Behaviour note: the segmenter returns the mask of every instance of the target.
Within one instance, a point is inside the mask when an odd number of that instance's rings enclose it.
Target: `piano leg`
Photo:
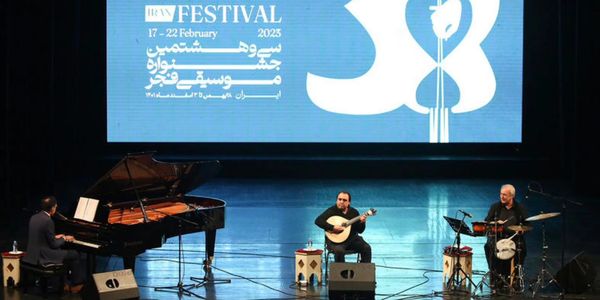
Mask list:
[[[216,241],[216,229],[212,230],[206,230],[205,233],[205,249],[207,261],[206,262],[209,266],[212,262],[212,260],[214,256],[215,245]]]
[[[194,287],[199,287],[203,286],[207,287],[219,283],[231,283],[231,279],[215,279],[213,275],[212,276],[211,266],[214,256],[215,245],[216,237],[216,229],[211,230],[205,230],[205,250],[206,258],[204,262],[204,268],[205,274],[203,278],[197,277],[191,277],[190,279],[198,283]]]
[[[125,255],[127,256],[123,256],[123,259],[124,269],[131,269],[135,274],[135,264],[136,256],[134,255]]]

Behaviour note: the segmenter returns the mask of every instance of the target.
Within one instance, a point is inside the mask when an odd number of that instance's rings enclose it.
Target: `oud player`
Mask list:
[[[364,232],[366,225],[366,215],[359,216],[359,212],[355,208],[351,207],[351,197],[350,192],[342,191],[337,194],[336,204],[328,208],[315,219],[315,224],[327,232],[331,233],[333,237],[344,232],[349,227],[349,233],[346,239],[342,241],[333,242],[330,238],[326,238],[327,247],[335,253],[335,262],[345,262],[344,254],[348,250],[352,250],[360,253],[361,259],[361,263],[371,263],[371,246],[358,234]],[[336,216],[348,220],[358,217],[360,221],[348,226],[344,226],[341,224],[333,224],[327,220],[338,219]]]

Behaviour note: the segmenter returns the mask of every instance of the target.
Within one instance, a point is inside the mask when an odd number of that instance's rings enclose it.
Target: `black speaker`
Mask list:
[[[564,289],[568,293],[581,293],[590,288],[594,281],[595,280],[596,272],[593,265],[588,258],[583,255],[583,251],[574,257],[573,259],[557,272],[555,277],[558,282],[560,287]]]
[[[120,270],[109,272],[92,274],[93,278],[92,282],[87,282],[82,292],[83,299],[87,299],[94,300],[98,299],[102,300],[131,299],[139,299],[139,290],[135,278],[130,268],[125,270]]]
[[[330,291],[374,291],[376,283],[375,278],[375,265],[371,263],[331,263],[330,265],[328,286]]]

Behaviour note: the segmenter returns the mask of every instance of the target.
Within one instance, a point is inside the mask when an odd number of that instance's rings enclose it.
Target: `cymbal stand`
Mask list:
[[[533,299],[540,288],[542,289],[548,286],[552,283],[558,284],[557,280],[556,280],[552,274],[547,268],[547,252],[548,246],[546,242],[545,231],[545,223],[543,220],[542,225],[542,248],[541,265],[541,269],[538,274],[535,282],[531,286],[532,291],[532,295]],[[561,296],[563,295],[561,292]]]
[[[576,205],[582,207],[583,203],[568,199],[564,197],[552,195],[552,194],[544,192],[541,184],[536,182],[531,182],[528,186],[528,192],[532,192],[540,195],[552,200],[557,200],[561,201],[561,238],[562,242],[561,249],[561,270],[565,264],[565,251],[567,242],[566,227],[567,208],[567,204]],[[532,183],[535,183],[535,189],[531,189]]]

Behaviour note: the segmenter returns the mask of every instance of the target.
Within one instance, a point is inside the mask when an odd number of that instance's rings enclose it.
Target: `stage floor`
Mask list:
[[[470,226],[472,221],[483,221],[491,203],[497,201],[501,184],[512,183],[517,187],[517,199],[523,200],[529,182],[521,180],[337,180],[215,179],[190,194],[214,197],[227,201],[225,228],[217,231],[216,255],[212,275],[216,279],[228,279],[230,283],[208,284],[190,289],[194,294],[211,299],[327,299],[328,285],[300,287],[295,284],[294,267],[294,250],[306,247],[307,240],[312,240],[314,247],[323,248],[324,233],[314,224],[315,217],[327,207],[333,205],[338,191],[346,190],[352,193],[352,205],[362,212],[372,207],[378,209],[378,214],[368,219],[364,239],[371,244],[376,271],[376,299],[430,299],[440,297],[448,299],[469,299],[468,295],[444,292],[442,275],[444,247],[452,244],[456,236],[442,216],[463,218],[458,209],[470,212],[474,217],[465,220]],[[570,192],[555,182],[542,182],[544,191],[556,197],[551,197],[530,193],[525,201],[530,216],[545,212],[561,212],[561,198],[583,202],[583,207],[568,205],[566,218],[565,263],[579,253],[598,267],[600,244],[594,232],[600,223],[598,199],[569,198]],[[137,258],[135,277],[143,299],[194,299],[194,295],[181,297],[176,293],[154,291],[155,287],[172,286],[178,284],[178,238],[171,238],[161,248],[149,250]],[[524,269],[527,281],[534,280],[541,269],[542,237],[542,222],[546,230],[548,264],[553,275],[560,269],[562,249],[561,228],[563,220],[561,216],[530,223],[535,228],[526,234],[528,251]],[[190,277],[205,277],[201,262],[204,258],[204,233],[183,235],[184,261],[182,270],[183,284],[192,284]],[[487,269],[483,248],[486,238],[463,236],[460,245],[473,247],[473,282],[478,285]],[[96,273],[122,269],[120,257],[99,258]],[[6,299],[39,299],[5,287],[4,294]],[[600,299],[600,293],[591,290],[583,294],[568,294],[566,298]],[[540,290],[539,294],[555,298],[559,290],[552,286]],[[484,298],[490,297],[490,289],[485,286],[475,294]],[[527,290],[524,294],[506,298],[517,299],[532,297]],[[65,295],[61,299],[77,299],[72,295]]]

